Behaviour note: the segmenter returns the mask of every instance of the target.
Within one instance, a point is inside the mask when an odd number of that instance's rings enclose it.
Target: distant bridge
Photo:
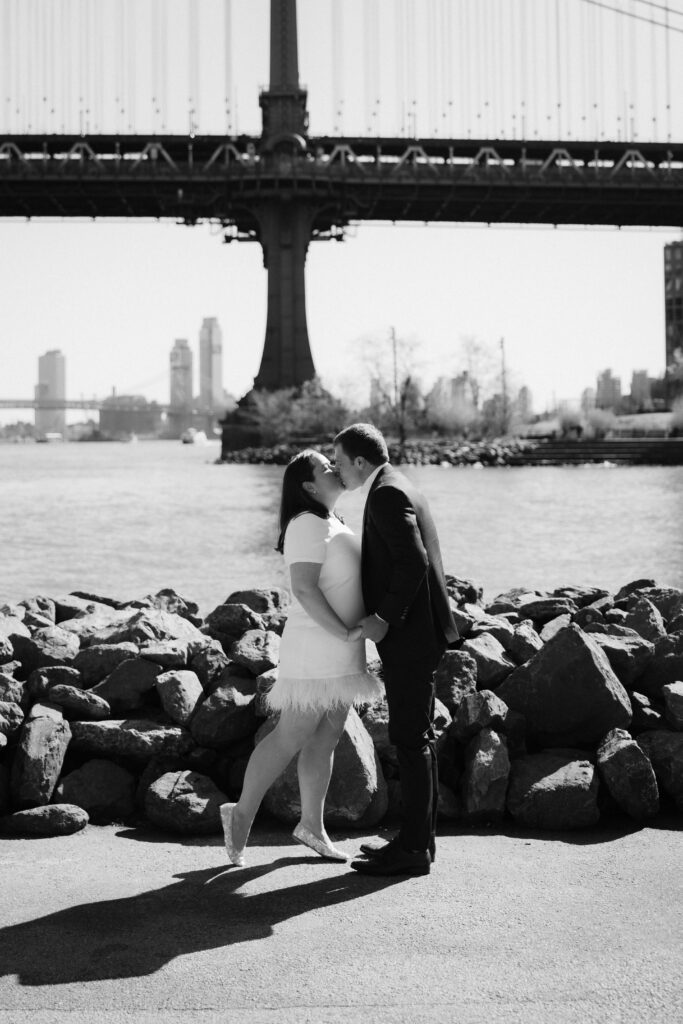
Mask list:
[[[130,412],[140,411],[145,409],[180,415],[221,415],[218,411],[213,413],[209,410],[195,407],[173,406],[150,401],[145,405],[139,402],[127,402],[123,399],[112,402],[111,398],[103,399],[94,398],[77,400],[31,399],[0,399],[0,409],[26,409],[51,411],[74,410],[80,410]]]

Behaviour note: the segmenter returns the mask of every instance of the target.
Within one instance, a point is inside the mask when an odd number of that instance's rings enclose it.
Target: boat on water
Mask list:
[[[207,434],[202,430],[197,430],[196,428],[190,427],[181,434],[181,442],[184,444],[207,444]]]

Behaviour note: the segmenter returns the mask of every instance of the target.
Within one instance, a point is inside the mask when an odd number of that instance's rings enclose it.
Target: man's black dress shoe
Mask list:
[[[393,845],[398,843],[398,837],[397,836],[385,843],[364,843],[360,845],[359,849],[362,854],[369,858],[374,858],[388,850]],[[435,844],[431,843],[428,851],[431,859],[431,863],[435,863]]]
[[[373,856],[352,861],[351,868],[362,874],[374,876],[383,876],[406,875],[413,876],[426,875],[430,874],[431,864],[430,854],[426,851],[413,852],[406,850],[395,841],[386,846],[383,851]]]

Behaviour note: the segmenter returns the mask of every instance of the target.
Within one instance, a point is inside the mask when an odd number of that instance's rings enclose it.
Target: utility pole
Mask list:
[[[507,382],[505,354],[505,340],[502,336],[500,340],[501,356],[501,378],[502,400],[502,433],[506,435],[508,428],[508,405]]]
[[[399,390],[397,354],[397,341],[395,328],[392,326],[390,330],[390,334],[392,346],[393,362],[393,377],[394,407],[397,423],[399,439],[400,457],[400,461],[403,461],[403,457],[405,446],[406,435],[405,426],[405,404],[407,396],[407,388],[410,378],[402,382]]]

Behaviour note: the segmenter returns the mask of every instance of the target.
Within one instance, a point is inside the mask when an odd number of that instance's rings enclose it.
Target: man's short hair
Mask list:
[[[388,461],[389,457],[386,442],[380,431],[373,425],[369,423],[355,423],[344,429],[334,438],[334,444],[340,446],[349,458],[354,459],[362,456],[370,464],[378,466]]]

